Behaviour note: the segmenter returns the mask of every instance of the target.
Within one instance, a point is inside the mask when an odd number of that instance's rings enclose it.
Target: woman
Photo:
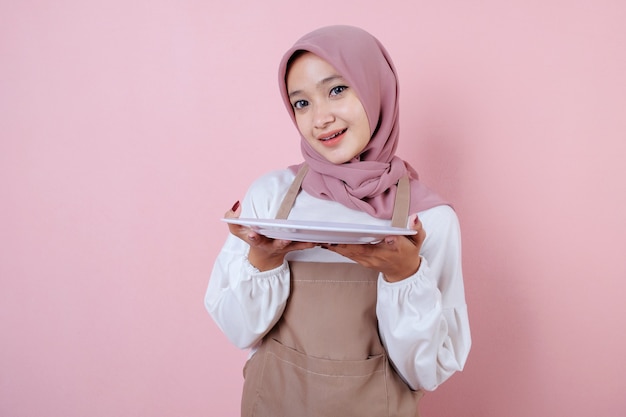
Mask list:
[[[465,364],[471,343],[462,277],[459,223],[453,209],[420,182],[413,168],[394,154],[398,143],[398,87],[395,69],[387,52],[375,37],[360,29],[347,26],[331,26],[306,34],[285,54],[279,68],[280,93],[300,135],[304,163],[267,174],[253,183],[241,205],[238,201],[225,217],[307,220],[408,227],[416,231],[416,235],[388,236],[376,244],[320,244],[266,238],[245,226],[229,224],[231,233],[216,261],[205,299],[206,308],[230,340],[240,348],[251,348],[251,355],[244,369],[245,380],[241,416],[415,416],[423,390],[433,390]]]

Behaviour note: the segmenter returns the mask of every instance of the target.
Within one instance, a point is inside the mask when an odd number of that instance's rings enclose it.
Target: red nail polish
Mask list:
[[[231,211],[235,212],[239,207],[240,205],[240,201],[236,201],[234,205],[232,206]]]
[[[416,225],[418,223],[419,219],[417,215],[416,215],[414,219],[413,224]]]

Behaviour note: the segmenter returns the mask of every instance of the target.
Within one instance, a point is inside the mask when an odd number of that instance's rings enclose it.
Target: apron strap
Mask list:
[[[410,185],[408,176],[403,176],[398,181],[393,215],[391,225],[393,227],[406,228],[407,224],[409,212],[410,200]]]
[[[278,219],[287,219],[296,198],[300,191],[302,182],[309,168],[307,164],[303,164],[299,170],[296,176],[284,198],[278,211],[275,218]]]

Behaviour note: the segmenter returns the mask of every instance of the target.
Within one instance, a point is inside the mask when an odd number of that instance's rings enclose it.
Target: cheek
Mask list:
[[[364,110],[360,112],[358,119],[358,124],[362,133],[362,134],[366,136],[368,141],[371,139],[371,130],[368,117],[367,116]]]
[[[355,96],[346,111],[349,116],[348,116],[360,133],[366,135],[369,141],[371,135],[371,130],[368,117],[366,112],[360,100]]]
[[[296,126],[300,133],[304,135],[304,133],[306,129],[306,118],[302,115],[297,115],[296,114],[295,119]]]
[[[371,131],[368,118],[364,116],[361,123],[363,132],[364,132],[368,139],[368,141],[371,137]]]

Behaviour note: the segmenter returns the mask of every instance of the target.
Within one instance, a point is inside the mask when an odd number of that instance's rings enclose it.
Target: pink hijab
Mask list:
[[[365,109],[373,133],[369,143],[359,156],[348,162],[337,165],[330,162],[320,155],[301,136],[301,150],[309,170],[301,187],[310,194],[319,198],[337,201],[349,208],[365,212],[377,218],[390,219],[393,212],[397,181],[408,173],[411,186],[411,197],[410,212],[413,213],[446,203],[436,194],[419,181],[417,173],[409,164],[395,155],[399,136],[398,82],[395,68],[387,51],[377,39],[364,30],[349,26],[329,26],[314,31],[302,37],[284,55],[279,68],[279,82],[282,98],[294,122],[295,117],[287,92],[286,79],[287,69],[291,58],[297,51],[308,51],[327,61],[347,80],[350,87],[354,88]],[[289,168],[296,172],[301,164]]]

